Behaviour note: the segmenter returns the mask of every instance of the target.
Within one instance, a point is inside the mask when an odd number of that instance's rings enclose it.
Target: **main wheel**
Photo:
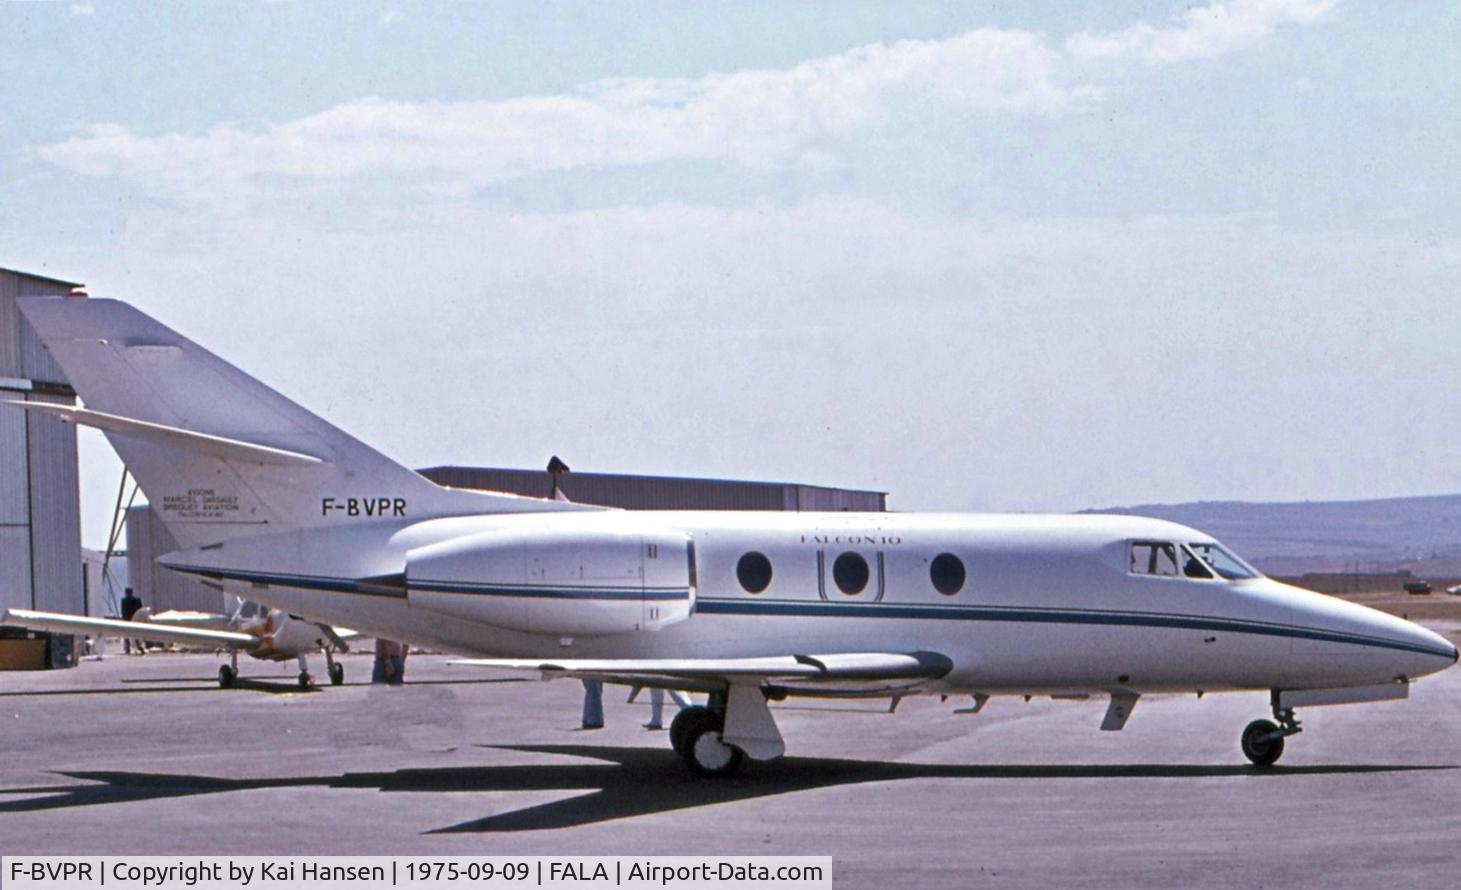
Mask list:
[[[227,689],[233,687],[236,677],[236,673],[230,665],[225,664],[220,666],[218,674],[218,681],[220,688]]]
[[[299,688],[307,690],[312,688],[314,684],[312,676],[306,671],[301,671],[298,676],[298,682]]]
[[[1284,736],[1275,736],[1270,738],[1266,737],[1278,731],[1278,726],[1269,720],[1259,719],[1248,724],[1241,735],[1241,745],[1244,755],[1256,766],[1270,766],[1279,759],[1284,749]]]
[[[693,716],[684,726],[681,744],[681,755],[691,770],[702,777],[722,777],[730,774],[738,768],[743,756],[741,750],[722,741],[722,720],[707,708]]]
[[[339,686],[343,684],[345,675],[344,666],[339,663],[335,663],[329,666],[329,676],[332,685]]]
[[[707,707],[700,705],[693,705],[681,709],[673,719],[669,728],[669,735],[672,748],[678,755],[685,756],[684,741],[686,727],[700,718],[702,712],[713,717],[713,712]]]

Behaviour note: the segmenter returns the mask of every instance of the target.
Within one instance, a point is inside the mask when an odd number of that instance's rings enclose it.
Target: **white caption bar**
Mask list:
[[[590,888],[703,888],[761,890],[830,890],[832,884],[831,857],[314,857],[179,857],[97,856],[42,857],[0,856],[0,886],[8,890],[210,890],[312,888],[319,890],[356,890],[385,887],[418,890],[532,888],[583,890]]]

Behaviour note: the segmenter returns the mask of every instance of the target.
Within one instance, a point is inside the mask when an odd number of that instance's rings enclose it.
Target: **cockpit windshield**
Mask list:
[[[1261,577],[1259,573],[1236,556],[1215,542],[1191,542],[1188,547],[1223,579],[1237,580]]]

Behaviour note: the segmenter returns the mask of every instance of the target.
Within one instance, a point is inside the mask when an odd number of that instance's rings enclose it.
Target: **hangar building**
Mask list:
[[[634,510],[698,509],[703,510],[835,511],[886,512],[886,493],[789,483],[573,472],[560,475],[557,488],[571,501]],[[460,488],[496,491],[536,497],[551,497],[554,477],[545,470],[532,470],[439,466],[418,471],[437,484]]]
[[[81,613],[86,608],[80,539],[78,476],[75,428],[56,419],[0,405],[0,606]],[[75,394],[60,370],[25,323],[15,300],[21,297],[69,297],[81,284],[13,270],[0,269],[0,399],[74,404]],[[69,636],[30,635],[0,640],[0,663],[11,661],[21,667],[37,667],[36,658],[54,667],[75,664]]]

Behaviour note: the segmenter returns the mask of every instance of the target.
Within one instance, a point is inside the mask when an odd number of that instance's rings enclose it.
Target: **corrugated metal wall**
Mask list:
[[[31,553],[35,609],[81,614],[85,611],[83,570],[81,558],[76,428],[52,417],[33,414],[27,417],[30,473]],[[75,399],[33,393],[27,400],[71,405]]]
[[[886,510],[886,493],[784,483],[589,473],[569,473],[560,478],[561,491],[572,501],[635,510],[655,510],[659,509],[853,511],[881,512]],[[444,466],[419,471],[434,482],[454,487],[498,491],[536,497],[548,497],[552,490],[552,478],[546,471]]]
[[[83,549],[83,562],[87,580],[86,585],[86,615],[106,617],[118,617],[120,605],[125,587],[129,585],[127,557],[116,553],[108,560],[102,551]],[[102,571],[104,563],[106,568],[105,578]]]
[[[79,504],[75,428],[47,418],[0,405],[0,605],[80,613],[86,608],[79,531]],[[0,269],[0,397],[70,404],[75,402],[58,366],[50,359],[19,314],[16,299],[23,296],[55,296],[69,293],[75,284]]]
[[[0,606],[20,608],[33,608],[32,594],[29,526],[2,526],[0,530]]]
[[[29,525],[29,456],[27,450],[27,415],[23,410],[0,406],[0,526]],[[0,387],[0,398],[8,400],[25,398],[25,392]]]
[[[39,341],[24,323],[15,301],[19,297],[42,296],[64,296],[72,291],[74,284],[0,269],[0,377],[17,378],[53,383],[65,383],[65,378],[59,367],[43,348]]]
[[[20,277],[0,269],[0,377],[18,378],[22,377],[21,343],[20,318],[15,301],[19,293]]]
[[[158,556],[180,549],[180,545],[148,504],[129,509],[126,520],[127,556],[129,578],[134,591],[144,604],[156,612],[174,609],[178,610],[217,613],[224,610],[226,598],[222,592],[199,581],[159,566],[155,561]]]

